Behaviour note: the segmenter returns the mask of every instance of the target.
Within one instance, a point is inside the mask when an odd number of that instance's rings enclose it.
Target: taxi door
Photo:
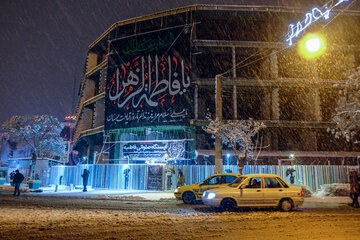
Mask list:
[[[225,176],[214,176],[206,179],[199,185],[200,189],[199,193],[196,194],[201,198],[204,191],[208,191],[206,190],[217,188],[226,186],[229,183],[226,183],[225,178]]]
[[[279,202],[279,201],[282,197],[284,193],[284,189],[283,187],[278,180],[274,177],[264,177],[264,190],[263,188],[264,196],[264,203],[268,205],[272,205],[276,206]]]
[[[264,197],[263,191],[261,178],[250,178],[247,180],[245,180],[244,184],[240,187],[238,196],[236,199],[239,207],[240,206],[259,206],[263,205],[263,195]]]

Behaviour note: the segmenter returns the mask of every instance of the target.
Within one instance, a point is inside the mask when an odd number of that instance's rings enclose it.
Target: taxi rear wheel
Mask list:
[[[196,201],[195,197],[194,193],[193,193],[189,191],[185,192],[184,191],[182,198],[184,203],[187,204],[191,204],[195,203],[195,199]]]
[[[232,199],[225,199],[221,202],[220,209],[223,211],[232,211],[234,210],[236,206],[236,202]]]
[[[284,199],[280,201],[279,206],[280,210],[284,212],[288,212],[292,210],[293,206],[293,204],[291,200],[289,199]]]

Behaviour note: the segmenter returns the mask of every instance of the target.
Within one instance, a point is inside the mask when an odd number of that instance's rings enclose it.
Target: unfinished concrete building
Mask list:
[[[83,159],[82,163],[164,163],[193,165],[194,164],[214,164],[214,139],[201,129],[207,114],[215,115],[215,75],[223,74],[223,120],[252,119],[263,121],[267,127],[260,134],[264,148],[259,155],[257,164],[277,164],[279,159],[286,159],[292,156],[301,164],[337,164],[356,161],[360,149],[356,145],[335,138],[326,130],[334,126],[331,121],[338,98],[337,90],[333,89],[333,84],[345,78],[344,73],[360,65],[360,15],[350,10],[333,10],[335,19],[317,21],[306,31],[319,32],[327,41],[326,53],[314,60],[307,60],[300,57],[295,46],[289,47],[285,40],[289,24],[303,18],[309,9],[303,8],[260,6],[215,6],[196,5],[116,22],[89,46],[81,87],[81,94],[77,109],[77,120],[74,138],[75,148]],[[223,146],[224,163],[235,164],[232,151]],[[162,80],[167,80],[163,95],[154,96]],[[140,152],[136,150],[145,144],[149,147]],[[156,86],[150,91],[151,85]],[[142,83],[149,80],[149,84]]]

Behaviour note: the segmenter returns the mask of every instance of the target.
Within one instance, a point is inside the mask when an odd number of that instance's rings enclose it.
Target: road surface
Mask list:
[[[0,192],[0,239],[159,239],[163,240],[168,239],[305,239],[360,239],[360,210],[348,206],[348,198],[327,198],[323,199],[307,198],[303,206],[289,213],[281,212],[275,209],[242,209],[232,212],[219,212],[200,204],[196,205],[186,205],[179,201],[170,199],[148,200],[141,197],[132,196],[127,199],[123,197],[116,199],[100,195],[96,198],[60,196],[53,196],[26,194],[19,197],[14,197],[8,192]]]

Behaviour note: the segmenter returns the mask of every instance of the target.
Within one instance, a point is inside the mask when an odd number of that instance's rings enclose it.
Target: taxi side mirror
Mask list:
[[[242,185],[238,188],[241,189],[243,189],[247,186],[243,185]]]

